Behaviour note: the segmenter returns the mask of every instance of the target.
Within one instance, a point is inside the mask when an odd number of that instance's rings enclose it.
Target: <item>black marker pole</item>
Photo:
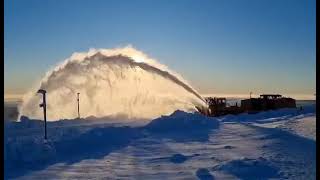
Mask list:
[[[77,93],[77,97],[78,109],[78,119],[80,119],[79,105],[79,94],[81,93]]]
[[[47,132],[46,117],[46,91],[42,89],[39,89],[37,93],[41,93],[43,96],[43,102],[40,104],[38,105],[43,108],[44,118],[45,134],[44,139],[47,140]]]

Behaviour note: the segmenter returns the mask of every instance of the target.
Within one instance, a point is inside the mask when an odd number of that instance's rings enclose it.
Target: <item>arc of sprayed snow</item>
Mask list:
[[[34,94],[33,92],[38,88],[42,86],[43,83],[47,82],[51,75],[58,71],[59,71],[65,68],[65,66],[71,62],[81,62],[86,59],[90,59],[94,55],[100,54],[105,57],[113,57],[121,55],[130,59],[130,63],[138,66],[142,68],[151,70],[156,73],[162,75],[176,83],[180,85],[189,92],[193,94],[205,103],[205,101],[186,81],[178,74],[170,71],[165,65],[161,64],[154,60],[149,58],[143,53],[137,50],[130,45],[123,48],[109,49],[90,49],[89,52],[75,53],[69,58],[63,62],[56,66],[51,70],[46,73],[45,77],[41,80],[39,84],[32,86],[31,90],[26,93],[23,97],[23,101],[22,105],[18,107],[19,109],[19,120],[21,115],[21,110],[23,109],[24,105]],[[160,67],[158,68],[152,66],[154,66]]]
[[[204,102],[206,101],[196,92],[189,86],[183,82],[173,75],[166,71],[164,71],[148,64],[143,62],[136,62],[131,58],[127,56],[123,55],[118,55],[119,59],[120,60],[129,64],[133,66],[137,66],[144,70],[153,72],[172,81],[177,84],[181,86],[187,91],[191,93],[197,97]],[[103,61],[109,61],[114,57],[108,57],[99,52],[98,52],[89,58],[86,58],[87,60],[91,58],[95,58],[100,60]]]

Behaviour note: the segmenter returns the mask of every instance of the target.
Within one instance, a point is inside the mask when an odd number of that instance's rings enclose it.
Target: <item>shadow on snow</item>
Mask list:
[[[131,127],[127,126],[121,127],[96,127],[84,133],[80,133],[78,131],[74,131],[72,136],[68,137],[64,134],[60,140],[43,142],[44,141],[31,141],[14,143],[6,141],[5,144],[5,179],[16,178],[27,174],[32,171],[44,169],[53,164],[58,163],[72,164],[87,159],[100,159],[106,156],[112,152],[126,147],[133,141],[148,136],[155,136],[162,139],[164,138],[173,140],[174,141],[208,141],[209,134],[211,130],[219,127],[219,122],[214,119],[203,116],[199,114],[188,113],[180,111],[177,111],[169,116],[163,116],[150,122],[150,123],[142,127]],[[76,135],[74,133],[79,133]]]

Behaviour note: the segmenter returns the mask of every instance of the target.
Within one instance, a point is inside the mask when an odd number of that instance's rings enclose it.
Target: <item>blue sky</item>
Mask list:
[[[205,93],[245,94],[251,91],[258,93],[266,92],[274,92],[292,94],[314,94],[316,89],[316,11],[315,0],[145,0],[123,1],[99,0],[13,0],[5,0],[4,15],[4,67],[5,93],[23,93],[42,77],[48,69],[70,56],[74,51],[87,51],[91,48],[113,48],[129,44],[165,64],[185,77],[199,92]]]

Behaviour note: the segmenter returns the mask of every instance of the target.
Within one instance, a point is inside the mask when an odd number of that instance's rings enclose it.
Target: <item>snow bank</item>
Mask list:
[[[65,120],[52,122],[48,122],[48,141],[43,141],[43,121],[35,120],[31,120],[26,117],[22,117],[21,122],[14,122],[6,124],[5,129],[4,144],[5,170],[9,175],[16,174],[14,171],[21,171],[18,169],[24,169],[44,168],[51,164],[62,162],[63,163],[71,163],[78,162],[84,159],[93,158],[102,158],[114,150],[123,148],[128,146],[131,141],[144,137],[146,131],[150,134],[155,134],[160,132],[164,134],[174,134],[178,132],[182,133],[183,139],[192,131],[199,131],[207,136],[210,129],[219,128],[219,122],[213,118],[211,118],[195,113],[189,113],[181,111],[177,111],[172,114],[155,119],[145,126],[129,126],[125,123],[106,123],[111,121],[106,121],[100,118],[95,118],[91,117],[91,121],[83,119],[75,120]],[[181,155],[175,155],[169,159],[174,163],[179,163],[184,161],[188,158]]]
[[[56,152],[52,142],[48,141],[44,141],[43,139],[34,139],[34,141],[21,142],[21,144],[20,145],[18,140],[12,143],[8,143],[6,147],[7,152],[9,153],[13,153],[15,154],[10,154],[6,157],[13,157],[13,161],[21,161],[28,163],[35,163],[34,159],[37,159],[38,163],[37,164],[42,162],[43,164],[46,160],[50,159],[55,156]],[[19,146],[23,147],[25,148],[19,148]]]
[[[217,128],[219,127],[219,123],[216,119],[205,116],[198,113],[189,113],[178,110],[168,116],[163,116],[154,120],[147,125],[146,128],[147,129],[153,132],[184,132],[188,133],[191,131],[199,131],[212,129]]]

